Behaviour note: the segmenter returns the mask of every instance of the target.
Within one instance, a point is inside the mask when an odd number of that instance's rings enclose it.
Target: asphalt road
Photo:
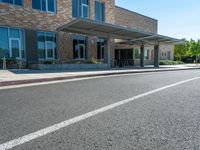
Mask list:
[[[157,92],[120,106],[97,115],[73,124],[54,132],[27,142],[13,148],[17,150],[103,150],[155,150],[173,150],[177,149],[200,150],[200,78],[180,85]],[[200,77],[200,70],[192,70],[188,71],[183,71],[141,74],[94,79],[46,85],[5,90],[0,90],[0,144],[4,143],[58,123],[100,108],[123,100],[161,87],[196,77]]]

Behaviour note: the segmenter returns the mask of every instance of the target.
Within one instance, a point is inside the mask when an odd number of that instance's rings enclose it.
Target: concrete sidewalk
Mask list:
[[[5,70],[0,70],[0,86],[6,86],[19,84],[23,84],[40,82],[44,82],[58,80],[71,79],[78,78],[91,77],[100,76],[120,74],[134,73],[153,72],[170,71],[183,70],[196,69],[200,69],[194,64],[189,64],[185,65],[181,65],[167,66],[162,66],[159,68],[153,68],[152,66],[148,66],[144,68],[128,68],[130,69],[124,68],[114,68],[107,70],[55,70],[51,71],[34,70],[9,70],[3,71]]]

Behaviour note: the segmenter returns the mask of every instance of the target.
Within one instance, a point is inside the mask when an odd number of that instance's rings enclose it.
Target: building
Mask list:
[[[152,18],[115,6],[115,0],[0,0],[0,57],[13,58],[17,58],[17,60],[21,60],[26,67],[29,67],[34,64],[45,64],[49,63],[64,64],[72,64],[87,63],[90,59],[97,60],[102,64],[107,64],[107,67],[122,66],[134,66],[139,65],[142,67],[147,64],[154,64],[155,68],[159,66],[159,61],[160,57],[163,59],[165,55],[162,50],[167,51],[166,58],[171,59],[173,58],[173,43],[178,42],[179,40],[157,34],[158,21]]]

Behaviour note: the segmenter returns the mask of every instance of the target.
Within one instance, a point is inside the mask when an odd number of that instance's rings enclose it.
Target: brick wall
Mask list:
[[[0,3],[0,9],[2,9],[7,10],[3,13],[1,13],[0,18],[0,26],[18,27],[46,31],[56,31],[57,28],[71,21],[76,18],[72,18],[72,0],[57,0],[57,13],[49,13],[41,11],[34,9],[32,9],[32,0],[24,0],[24,6],[17,6],[4,3]],[[115,13],[115,5],[114,0],[102,0],[105,4],[105,13],[106,11],[105,21],[109,23],[113,23],[115,22],[115,18],[113,14]],[[90,0],[90,19],[94,19],[94,0]]]
[[[131,11],[124,9],[120,7],[116,6],[115,13],[115,23],[119,25],[126,26],[128,27],[137,29],[142,31],[154,33],[157,33],[157,20],[147,17]]]
[[[5,11],[6,12],[0,14],[0,26],[11,27],[19,27],[25,29],[29,29],[39,31],[47,31],[56,32],[57,28],[62,26],[66,24],[74,19],[76,19],[72,17],[72,0],[57,0],[57,11],[54,15],[54,13],[49,13],[34,9],[32,9],[32,0],[24,0],[24,5],[22,6],[17,6],[4,3],[0,3],[0,9],[4,9]],[[69,62],[73,60],[73,34],[60,32],[57,32],[57,37],[58,43],[57,41],[59,59],[63,62]],[[115,23],[115,16],[113,15],[115,12],[115,1],[113,0],[103,0],[101,1],[105,3],[105,22],[110,23]],[[96,58],[97,56],[97,47],[95,41],[95,37],[90,37],[89,35],[88,40],[88,58]],[[90,19],[94,19],[94,0],[90,0],[90,9],[89,7],[90,15]],[[93,43],[90,41],[94,41]]]
[[[168,44],[161,44],[160,47],[160,59],[163,60],[167,60],[168,59],[167,56],[167,52],[170,52],[170,60],[174,60],[174,45]]]

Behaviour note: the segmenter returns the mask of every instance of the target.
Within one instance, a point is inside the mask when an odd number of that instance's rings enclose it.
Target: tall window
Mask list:
[[[0,0],[0,4],[2,2],[11,4],[16,5],[21,5],[22,7],[23,3],[23,0]]]
[[[39,59],[51,60],[56,59],[57,59],[57,53],[56,44],[56,40],[55,33],[47,32],[38,32],[37,37],[38,35],[38,53]]]
[[[146,60],[150,59],[150,51],[151,50],[147,49],[145,51],[145,57],[144,55],[145,59],[148,59]]]
[[[105,21],[105,4],[101,2],[97,1],[95,1],[95,20],[100,21]]]
[[[99,39],[97,42],[97,59],[101,59],[100,60],[104,59],[104,52],[105,46],[104,39]]]
[[[0,58],[6,57],[7,58],[16,58],[21,59],[25,58],[24,43],[24,31],[20,29],[16,28],[8,28],[0,27]]]
[[[86,51],[87,53],[86,49],[87,43],[86,45],[87,41],[87,37],[85,36],[77,35],[73,37],[73,58],[76,59],[86,59],[87,54]]]
[[[135,59],[140,59],[140,49],[134,49],[135,53]]]
[[[32,7],[33,9],[37,9],[43,11],[55,13],[56,11],[56,0],[32,0]]]
[[[72,0],[72,17],[79,18],[84,18],[88,19],[89,17],[89,1],[87,0]]]

